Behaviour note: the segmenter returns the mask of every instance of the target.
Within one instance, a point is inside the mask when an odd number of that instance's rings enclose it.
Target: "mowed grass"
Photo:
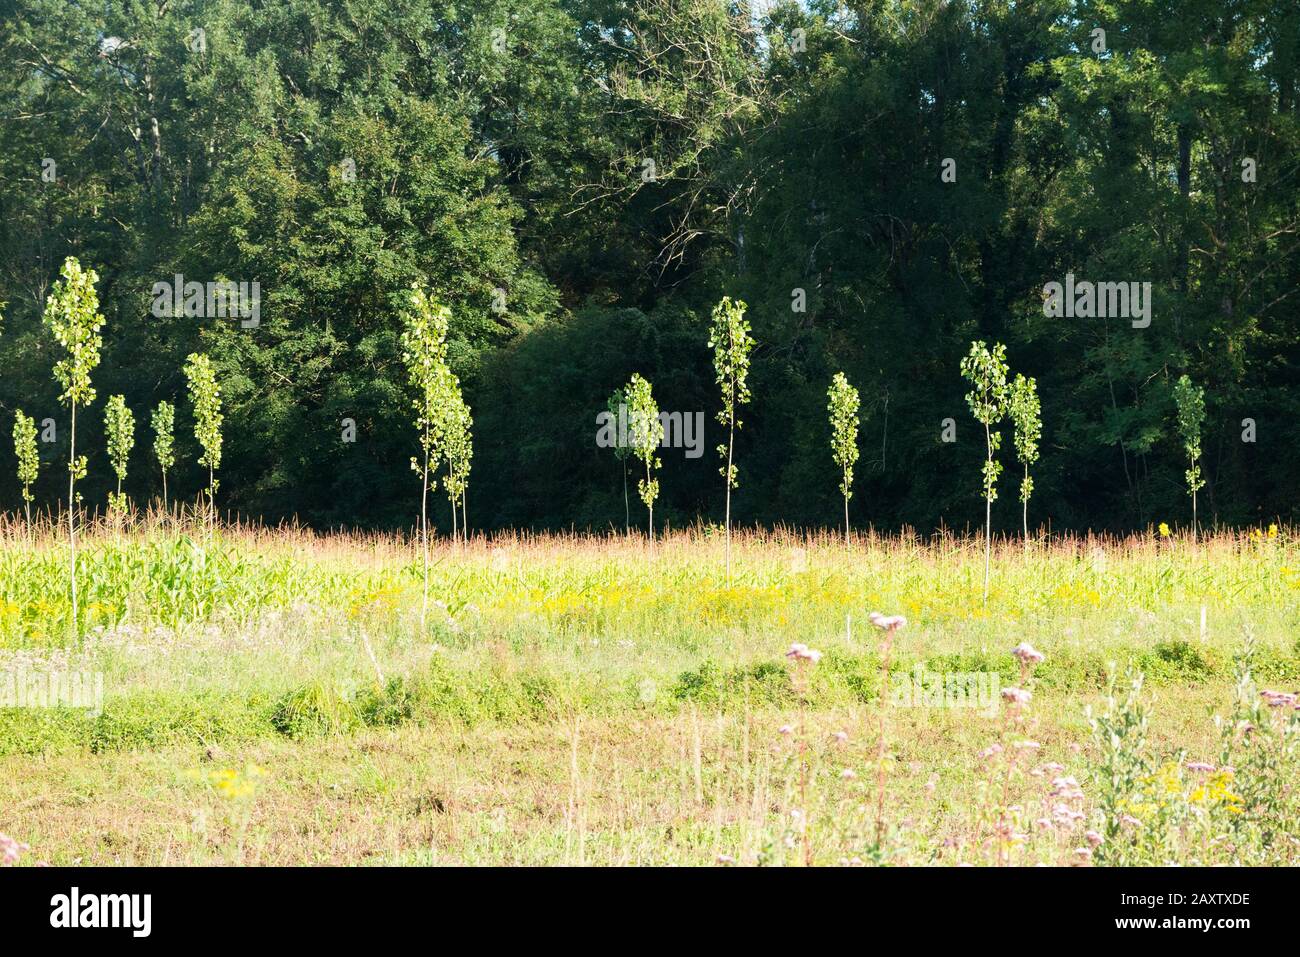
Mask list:
[[[512,535],[433,547],[425,614],[419,547],[396,536],[320,535],[297,529],[221,528],[153,520],[131,528],[95,528],[79,553],[81,622],[71,625],[65,544],[51,529],[8,525],[0,535],[0,676],[80,671],[103,673],[103,710],[0,708],[0,831],[31,847],[22,860],[56,863],[682,863],[1201,863],[1225,858],[1291,862],[1290,726],[1234,744],[1223,734],[1261,687],[1293,691],[1300,682],[1300,559],[1287,529],[1190,540],[1152,536],[997,544],[990,601],[982,601],[983,550],[978,538],[859,537],[848,549],[832,535],[745,532],[734,541],[734,579],[726,582],[721,535],[704,528],[649,544],[644,538]],[[891,673],[995,673],[1002,686],[1022,680],[1010,649],[1025,640],[1043,653],[1026,708],[897,707],[882,693],[884,646],[865,616],[871,609],[908,616],[889,653]],[[1125,797],[1101,787],[1117,763],[1087,719],[1106,710],[1110,677],[1145,674],[1146,743],[1126,738],[1119,757],[1134,756]],[[1197,779],[1187,761],[1242,768],[1237,784]],[[784,654],[795,641],[824,653],[801,677]],[[1064,777],[1076,780],[1083,796],[1065,799],[1077,821],[1059,814]],[[1104,830],[1122,812],[1142,839]],[[1249,643],[1251,686],[1243,693],[1241,653]]]

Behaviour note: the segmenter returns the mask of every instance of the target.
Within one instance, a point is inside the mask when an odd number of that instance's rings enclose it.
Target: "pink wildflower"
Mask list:
[[[16,864],[21,854],[29,849],[27,845],[21,843],[0,832],[0,866],[11,866]]]
[[[869,613],[868,617],[872,624],[883,630],[892,631],[897,629],[906,625],[906,620],[902,615],[886,616],[879,612],[874,611]]]
[[[1004,700],[1017,704],[1026,704],[1031,700],[1032,694],[1027,690],[1014,687],[1003,688],[1001,693]]]
[[[1022,642],[1013,649],[1012,654],[1014,656],[1024,664],[1037,664],[1042,662],[1045,657],[1042,653],[1033,648],[1028,642]]]
[[[1263,690],[1260,693],[1268,706],[1272,707],[1291,706],[1295,704],[1298,696],[1293,693],[1282,692],[1271,690]]]
[[[802,643],[793,643],[785,656],[798,661],[806,660],[815,663],[820,660],[822,653],[813,649]]]

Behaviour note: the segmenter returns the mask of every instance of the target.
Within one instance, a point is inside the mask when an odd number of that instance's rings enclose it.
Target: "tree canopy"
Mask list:
[[[974,340],[1005,343],[1010,370],[1036,380],[1042,426],[1032,512],[1057,528],[1130,528],[1189,515],[1174,388],[1184,374],[1204,390],[1201,521],[1240,523],[1299,516],[1300,324],[1300,6],[1285,0],[868,0],[768,3],[713,0],[133,0],[97,5],[55,0],[3,0],[0,56],[0,416],[57,420],[59,444],[39,443],[42,461],[66,455],[67,429],[51,369],[59,354],[40,320],[67,256],[96,271],[104,342],[94,414],[78,420],[78,450],[90,456],[85,498],[101,502],[115,481],[102,428],[104,396],[121,395],[138,418],[164,400],[177,405],[172,495],[193,499],[206,485],[185,393],[185,356],[208,354],[221,384],[225,442],[218,506],[273,520],[294,516],[317,525],[411,526],[413,444],[400,318],[414,282],[451,310],[446,358],[475,414],[471,526],[623,526],[623,465],[595,445],[596,416],[634,371],[646,376],[663,411],[705,412],[707,450],[727,440],[717,422],[709,317],[724,295],[746,303],[755,346],[735,458],[745,479],[731,500],[735,522],[836,524],[843,510],[837,467],[826,454],[825,391],[838,371],[862,393],[854,522],[888,528],[982,523],[983,435],[965,412],[960,362]],[[657,512],[670,523],[721,519],[725,492],[714,457],[665,448]],[[1067,279],[1148,288],[1149,324],[1129,315],[1047,315],[1044,287]],[[257,283],[257,319],[158,310],[157,284]],[[123,485],[136,503],[161,494],[161,471],[141,460]],[[58,506],[62,469],[42,467],[33,489],[36,507]],[[22,507],[12,451],[5,449],[0,507]],[[1019,528],[1018,508],[994,509],[994,527]],[[356,442],[339,441],[342,419],[355,420]],[[943,419],[955,418],[957,442],[940,439]]]

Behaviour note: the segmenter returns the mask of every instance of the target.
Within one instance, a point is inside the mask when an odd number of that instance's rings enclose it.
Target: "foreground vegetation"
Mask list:
[[[51,527],[0,529],[0,675],[79,671],[103,673],[103,709],[0,707],[0,833],[26,845],[21,862],[144,863],[1118,863],[1294,862],[1297,819],[1293,719],[1300,655],[1294,627],[1300,604],[1300,558],[1286,528],[1184,541],[1167,535],[996,546],[989,600],[983,603],[983,542],[954,537],[888,539],[750,532],[734,537],[730,586],[722,531],[703,527],[659,539],[507,536],[432,547],[426,627],[420,631],[423,563],[415,543],[391,536],[318,535],[298,529],[219,528],[157,517],[89,528],[79,545],[79,621],[72,622],[65,544]],[[996,673],[997,707],[939,707],[881,692],[891,676]],[[906,616],[906,625],[883,632],[867,619],[873,608]]]

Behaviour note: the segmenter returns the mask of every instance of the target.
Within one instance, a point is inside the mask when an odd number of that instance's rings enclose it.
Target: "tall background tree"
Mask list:
[[[713,410],[717,402],[707,342],[712,307],[724,293],[743,299],[757,341],[750,379],[754,397],[734,451],[745,466],[745,521],[820,524],[842,503],[825,479],[824,385],[836,370],[863,384],[863,457],[855,487],[876,527],[963,525],[983,519],[979,494],[962,480],[983,456],[975,441],[937,442],[933,423],[958,414],[964,390],[955,370],[970,341],[1005,342],[1012,366],[1036,380],[1051,438],[1034,469],[1034,510],[1055,528],[1139,528],[1177,513],[1186,495],[1172,386],[1183,371],[1205,389],[1200,512],[1213,523],[1300,518],[1293,478],[1300,466],[1300,346],[1294,307],[1300,282],[1300,8],[1277,0],[1034,0],[737,3],[718,0],[374,0],[363,5],[216,0],[104,5],[8,0],[0,33],[0,299],[9,302],[0,353],[0,411],[54,409],[50,344],[39,326],[46,298],[68,254],[99,270],[105,356],[96,384],[141,409],[182,394],[185,356],[208,353],[221,379],[229,424],[222,504],[269,520],[402,527],[410,518],[400,312],[415,279],[452,310],[447,360],[478,420],[475,526],[609,527],[622,507],[622,485],[595,444],[590,423],[611,390],[641,370],[666,409]],[[1043,316],[1042,287],[1072,271],[1080,279],[1152,282],[1152,324],[1134,329],[1127,317],[1063,320]],[[180,274],[188,281],[261,282],[260,322],[152,313],[150,289]],[[724,520],[727,494],[706,462],[665,455],[658,512],[670,521]],[[100,423],[78,418],[91,462],[84,493],[99,501],[112,486]],[[205,484],[186,423],[180,424],[174,489],[188,496]],[[42,501],[61,498],[52,469],[33,488]],[[335,441],[342,416],[358,422],[356,446]],[[22,503],[13,483],[0,490],[0,508]],[[711,420],[706,443],[726,440]],[[1257,440],[1240,440],[1248,416]]]

